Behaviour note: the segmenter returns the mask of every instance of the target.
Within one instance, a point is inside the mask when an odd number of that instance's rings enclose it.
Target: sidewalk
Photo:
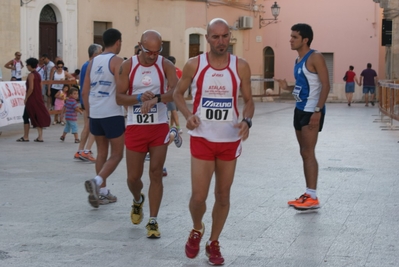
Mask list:
[[[292,123],[294,102],[256,102],[256,110],[249,139],[243,143],[243,154],[239,159],[232,191],[230,213],[220,239],[222,253],[225,258],[225,266],[315,267],[346,266],[399,266],[399,205],[396,200],[399,193],[398,143],[399,131],[381,131],[382,123],[376,123],[378,108],[355,104],[349,107],[345,104],[328,104],[324,128],[320,134],[316,151],[319,164],[319,182],[318,195],[322,206],[317,212],[299,212],[287,206],[286,201],[302,194],[305,186],[300,155]],[[129,222],[132,198],[126,184],[126,164],[124,159],[108,181],[108,186],[118,198],[118,202],[95,209],[88,204],[84,181],[94,176],[94,164],[72,160],[78,146],[70,133],[63,143],[59,139],[64,127],[56,125],[44,130],[44,143],[33,142],[37,135],[36,129],[31,129],[29,143],[19,143],[14,141],[23,135],[22,124],[0,127],[0,258],[0,267],[15,266],[19,267],[98,266],[116,267],[133,266],[182,266],[187,267],[208,266],[204,252],[205,241],[210,235],[213,195],[213,184],[208,199],[208,208],[204,218],[206,229],[199,256],[192,260],[185,257],[184,246],[192,226],[188,206],[190,195],[190,171],[189,136],[185,130],[183,135],[184,143],[180,149],[170,145],[166,165],[169,174],[164,179],[164,196],[158,220],[162,237],[157,240],[147,239],[145,225],[148,219],[148,200],[144,205],[144,220],[138,227]],[[144,192],[148,196],[148,161],[143,174]],[[180,115],[182,127],[186,123]],[[80,130],[83,117],[79,116]]]

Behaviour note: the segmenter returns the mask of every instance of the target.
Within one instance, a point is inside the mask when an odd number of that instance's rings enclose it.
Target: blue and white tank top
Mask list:
[[[306,68],[306,63],[310,55],[316,50],[310,50],[300,61],[296,60],[296,63],[294,69],[294,74],[296,81],[294,89],[292,93],[296,101],[296,108],[306,112],[313,112],[319,100],[322,87],[319,77],[317,73],[311,72]],[[324,107],[323,110],[324,113]]]
[[[112,53],[98,55],[97,57],[93,58],[92,63],[90,75],[90,91],[89,95],[90,113],[90,118],[104,118],[116,116],[123,116],[123,107],[116,104],[116,84],[114,76],[110,69],[110,63],[111,59],[116,55]]]

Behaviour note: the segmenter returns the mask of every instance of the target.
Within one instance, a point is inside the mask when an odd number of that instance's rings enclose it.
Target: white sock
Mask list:
[[[87,149],[84,149],[85,154],[86,153],[89,153],[91,151]]]
[[[133,200],[135,203],[140,204],[142,203],[143,199],[142,195],[140,195],[140,200],[138,201],[137,202],[134,198]]]
[[[150,223],[156,223],[157,221],[157,217],[150,217],[149,220]]]
[[[204,230],[203,226],[200,230],[193,228],[194,230],[200,232],[202,236]]]
[[[97,185],[100,186],[103,182],[103,178],[97,175],[94,179],[95,179]]]
[[[209,240],[207,242],[208,247],[212,242],[213,241]]]
[[[312,199],[317,199],[316,192],[316,190],[314,189],[306,188],[306,194],[309,194],[310,195]]]
[[[101,189],[100,187],[100,194],[104,195],[108,195],[108,189],[106,187],[102,187]]]

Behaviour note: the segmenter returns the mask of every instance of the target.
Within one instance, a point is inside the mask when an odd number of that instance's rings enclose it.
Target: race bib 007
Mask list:
[[[232,121],[233,119],[233,98],[217,98],[203,97],[201,100],[201,114],[200,118],[203,120],[214,121]]]
[[[132,116],[134,125],[135,124],[151,124],[158,123],[158,109],[156,104],[153,108],[152,106],[151,110],[146,114],[141,114],[141,105],[134,105],[133,108],[133,116]]]

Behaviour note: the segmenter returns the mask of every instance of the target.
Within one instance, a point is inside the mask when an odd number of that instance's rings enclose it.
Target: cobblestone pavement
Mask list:
[[[292,124],[293,102],[256,102],[256,111],[249,139],[244,142],[242,155],[239,159],[231,196],[231,210],[220,239],[222,253],[225,258],[225,266],[304,266],[308,267],[317,266],[399,266],[399,207],[396,198],[399,192],[398,144],[399,132],[382,130],[386,122],[375,122],[380,118],[377,107],[366,107],[362,104],[328,104],[324,128],[320,134],[316,151],[319,164],[319,187],[317,192],[322,206],[317,212],[299,212],[287,206],[286,201],[304,193],[304,182],[301,159]],[[0,266],[34,267],[81,266],[180,266],[191,267],[208,265],[204,253],[205,240],[209,237],[213,192],[211,187],[204,221],[207,227],[199,256],[192,260],[185,257],[184,245],[192,226],[188,206],[190,194],[190,171],[189,136],[185,130],[183,135],[184,143],[180,149],[170,145],[166,165],[169,174],[164,179],[164,196],[158,220],[162,236],[159,240],[146,239],[145,223],[148,218],[148,201],[144,205],[145,220],[137,227],[130,222],[131,196],[126,184],[126,164],[124,159],[108,181],[108,186],[119,202],[94,209],[88,203],[83,181],[94,176],[94,164],[72,160],[77,148],[72,135],[67,135],[65,142],[58,141],[64,127],[56,125],[44,130],[44,143],[33,142],[37,132],[32,128],[29,142],[19,144],[15,140],[22,136],[22,124],[1,127],[0,146]],[[145,194],[148,189],[148,161],[143,176]],[[182,126],[186,124],[181,115]]]

